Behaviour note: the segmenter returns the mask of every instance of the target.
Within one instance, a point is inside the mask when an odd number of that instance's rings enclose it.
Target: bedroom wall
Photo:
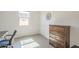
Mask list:
[[[40,30],[39,31],[40,22],[39,24],[40,20],[40,16],[39,18],[40,13],[38,12],[33,12],[35,11],[31,12],[31,16],[29,20],[29,25],[27,26],[19,26],[19,22],[18,13],[17,11],[0,11],[0,24],[1,22],[0,27],[2,30],[8,30],[10,34],[12,32],[16,29],[18,31],[16,37],[18,37],[26,35],[38,34]]]
[[[40,24],[41,23],[40,27],[41,25],[40,29],[40,33],[45,37],[48,39],[49,37],[48,38],[49,34],[48,30],[49,31],[48,29],[49,27],[49,22],[46,18],[46,16],[47,12],[41,12],[41,17],[40,15],[41,19],[41,20]]]
[[[53,15],[54,19],[54,24],[57,25],[66,25],[71,26],[70,33],[70,46],[74,45],[78,45],[79,47],[79,12],[72,11],[74,12],[70,11],[71,12],[65,11],[67,12],[63,11],[64,12],[60,11],[59,12],[57,11],[52,13],[55,15]],[[52,18],[52,20],[53,20],[53,19]]]
[[[40,18],[41,20],[40,33],[45,37],[48,39],[49,39],[49,24],[53,24],[54,22],[54,20],[52,20],[53,18],[53,13],[48,11],[41,11],[41,13],[39,14],[41,14]],[[46,17],[47,13],[52,13],[52,16],[51,20],[47,20]]]
[[[2,25],[3,21],[2,18],[3,20],[3,14],[4,13],[0,12],[0,30],[2,30],[2,27],[3,23]]]

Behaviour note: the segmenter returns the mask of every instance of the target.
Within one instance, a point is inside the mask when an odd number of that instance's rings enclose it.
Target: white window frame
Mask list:
[[[30,13],[29,11],[19,11],[19,25],[21,26],[25,26],[29,25]]]

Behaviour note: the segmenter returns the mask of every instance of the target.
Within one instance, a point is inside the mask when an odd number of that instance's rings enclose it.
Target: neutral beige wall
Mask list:
[[[74,10],[74,12],[70,11],[71,12],[66,11],[60,12],[61,11],[57,12],[57,11],[52,13],[54,14],[53,18],[54,16],[54,24],[59,25],[67,25],[71,26],[70,33],[70,46],[75,45],[79,45],[79,12],[75,12]],[[52,18],[52,20],[53,20],[53,19]]]
[[[60,25],[64,25],[71,26],[70,33],[70,46],[75,45],[79,45],[79,12],[77,11],[78,12],[72,11],[67,12],[69,11],[52,11],[50,12],[52,15],[52,17],[50,21],[46,20],[46,14],[49,13],[49,11],[42,11],[41,14],[41,31],[40,31],[42,35],[43,35],[47,38],[50,38],[48,37],[49,35],[49,31],[48,33],[49,25],[49,24]]]
[[[0,13],[2,13],[0,16],[3,18],[1,19],[0,17],[0,21],[2,25],[0,27],[4,30],[13,30],[17,28],[18,21],[17,12],[13,12],[5,11],[0,11]]]
[[[42,35],[48,39],[49,39],[49,24],[54,24],[54,20],[52,20],[53,18],[53,13],[48,11],[41,11],[41,15],[40,18],[41,16],[40,20],[41,18],[41,23],[40,32]],[[51,13],[52,17],[51,16],[51,20],[47,20],[46,17],[47,13]]]
[[[40,30],[39,27],[40,29],[40,16],[39,18],[40,13],[38,12],[33,12],[35,11],[31,12],[31,16],[29,21],[29,25],[27,26],[19,26],[19,22],[18,13],[17,11],[2,11],[4,12],[0,11],[0,17],[1,17],[3,18],[0,18],[0,22],[1,22],[0,28],[2,28],[2,30],[7,30],[11,33],[12,32],[16,29],[18,31],[16,36],[19,37],[20,36],[27,35],[38,34]]]
[[[48,12],[41,12],[41,23],[40,32],[44,37],[49,38],[48,35],[49,37],[48,27],[49,29],[49,22],[50,21],[46,20],[46,13]]]
[[[2,30],[2,27],[1,27],[3,24],[2,25],[3,21],[3,14],[4,13],[0,12],[0,30]]]

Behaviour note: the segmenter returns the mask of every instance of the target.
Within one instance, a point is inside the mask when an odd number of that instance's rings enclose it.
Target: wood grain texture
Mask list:
[[[49,25],[49,44],[53,45],[55,48],[69,48],[70,46],[70,26],[66,26],[58,25]]]

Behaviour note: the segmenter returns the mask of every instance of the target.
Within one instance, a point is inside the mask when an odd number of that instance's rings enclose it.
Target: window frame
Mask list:
[[[20,11],[18,12],[18,16],[19,16],[19,26],[26,26],[29,25],[29,20],[30,20],[31,12],[28,11]],[[25,20],[21,19],[21,18],[24,18]],[[21,14],[21,13],[23,13]],[[27,19],[27,20],[26,19]],[[25,22],[26,21],[26,22]]]

